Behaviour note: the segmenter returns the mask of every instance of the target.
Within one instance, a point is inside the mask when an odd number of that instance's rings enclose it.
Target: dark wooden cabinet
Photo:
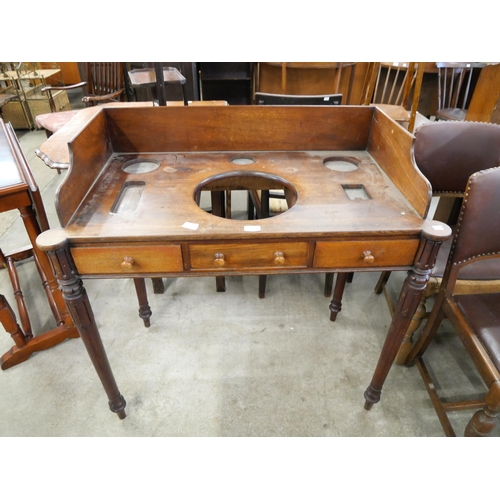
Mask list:
[[[200,94],[201,100],[226,100],[230,105],[241,104],[251,104],[253,96],[253,63],[249,62],[202,62],[197,64],[199,80]]]

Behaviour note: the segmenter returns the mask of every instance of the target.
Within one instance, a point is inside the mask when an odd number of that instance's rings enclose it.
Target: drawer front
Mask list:
[[[177,245],[160,245],[156,246],[122,246],[88,247],[83,248],[75,247],[70,249],[79,274],[84,275],[94,275],[109,274],[120,275],[144,273],[183,272],[183,265],[181,247]]]
[[[326,242],[320,241],[316,243],[313,266],[316,268],[366,268],[408,266],[412,265],[419,244],[419,240],[388,240],[384,241],[368,241]]]
[[[249,244],[212,244],[208,245],[194,244],[189,247],[190,254],[191,268],[198,270],[247,269],[297,268],[306,267],[307,263],[308,242],[283,243],[277,242],[275,243]]]

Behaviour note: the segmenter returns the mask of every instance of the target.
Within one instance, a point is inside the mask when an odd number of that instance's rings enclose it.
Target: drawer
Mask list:
[[[366,268],[408,266],[413,264],[414,257],[419,244],[419,240],[392,240],[370,241],[348,241],[344,242],[340,241],[332,242],[321,241],[317,242],[314,255],[313,267],[318,268]]]
[[[93,275],[110,274],[121,275],[143,273],[183,272],[183,265],[181,247],[177,245],[154,245],[150,246],[116,246],[94,247],[75,247],[70,249],[79,274],[84,275]]]
[[[190,254],[191,268],[196,270],[233,269],[251,269],[260,268],[264,269],[281,268],[294,268],[307,267],[308,242],[277,242],[275,243],[249,244],[211,244],[207,245],[197,244],[190,245],[189,250]]]

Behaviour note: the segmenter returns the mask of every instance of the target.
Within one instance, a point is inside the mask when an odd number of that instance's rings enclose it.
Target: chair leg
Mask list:
[[[42,283],[50,308],[58,326],[64,324],[64,320],[62,318],[55,300],[53,294],[46,276],[44,271],[39,261],[37,254],[34,251],[33,255],[34,261],[41,279]]]
[[[28,340],[22,331],[16,320],[15,315],[8,302],[4,296],[0,294],[0,322],[6,331],[6,332],[10,334],[17,347],[21,348],[25,346]]]
[[[184,105],[187,106],[188,104],[188,102],[185,89],[185,84],[181,84],[181,88],[182,92]]]
[[[424,319],[427,315],[426,304],[428,298],[436,293],[436,290],[434,282],[428,282],[426,289],[414,314],[411,322],[406,332],[402,343],[395,360],[395,364],[404,365],[409,354],[413,346],[413,335],[420,327]]]
[[[19,314],[22,330],[27,340],[33,338],[32,330],[27,308],[25,303],[23,294],[20,285],[19,279],[15,265],[14,259],[10,257],[5,257],[0,249],[0,261],[7,269],[14,293]],[[11,333],[8,329],[9,333]]]
[[[464,435],[467,437],[486,437],[490,435],[496,424],[496,418],[500,411],[500,381],[496,381],[490,388],[485,399],[486,404],[484,408],[476,412],[471,419],[466,427]]]
[[[431,401],[435,410],[444,432],[447,437],[456,437],[456,434],[448,417],[447,412],[440,398],[436,389],[436,385],[429,372],[422,358],[418,357],[415,362],[421,377]]]
[[[428,283],[426,289],[417,309],[407,330],[400,348],[395,359],[394,363],[398,365],[404,365],[413,345],[413,335],[419,328],[423,320],[427,315],[427,313],[425,305],[428,298],[433,295],[436,294],[439,287],[434,281]],[[375,293],[377,294],[384,293],[391,317],[394,313],[395,305],[387,288],[386,285],[391,273],[389,270],[381,273],[378,281],[375,287]]]
[[[430,316],[419,338],[411,350],[406,359],[405,364],[407,366],[413,366],[416,358],[422,356],[432,341],[441,323],[445,316],[445,314],[441,307],[443,299],[441,294],[439,294],[436,301]]]
[[[255,218],[255,206],[250,191],[248,191],[247,198],[247,212],[248,220],[254,220]]]
[[[380,294],[382,293],[391,273],[390,271],[386,271],[382,272],[377,283],[375,287],[375,292],[376,294]]]

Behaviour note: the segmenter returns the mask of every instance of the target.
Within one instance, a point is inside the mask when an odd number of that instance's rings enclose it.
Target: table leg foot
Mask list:
[[[376,390],[369,386],[366,390],[364,394],[365,400],[364,408],[369,411],[373,406],[375,404],[379,402],[380,400],[381,392],[380,390]]]
[[[110,400],[109,403],[109,407],[112,412],[117,414],[120,420],[126,418],[126,411],[125,413],[126,402],[123,396],[120,394],[118,398],[114,400]]]

